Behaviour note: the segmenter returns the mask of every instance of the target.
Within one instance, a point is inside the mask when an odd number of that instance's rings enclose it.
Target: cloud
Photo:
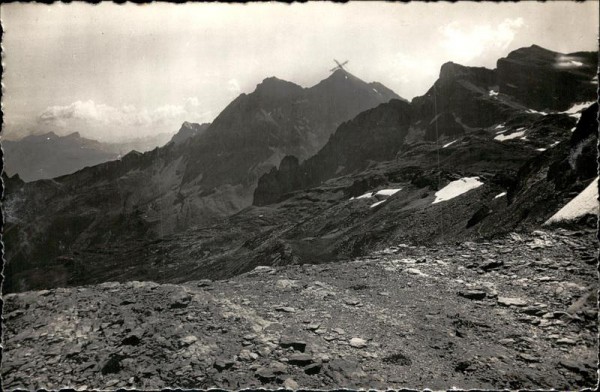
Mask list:
[[[52,130],[60,134],[69,133],[76,130],[87,137],[104,140],[109,139],[122,139],[128,137],[142,137],[164,132],[176,132],[179,126],[183,121],[198,122],[204,122],[211,121],[212,111],[202,111],[202,105],[197,97],[189,97],[181,105],[167,104],[150,110],[146,108],[139,109],[132,105],[127,105],[116,107],[101,103],[97,103],[92,100],[82,101],[77,101],[65,106],[49,106],[38,117],[38,123],[45,131]]]
[[[410,99],[417,95],[424,94],[438,76],[439,72],[440,64],[430,57],[417,55],[413,55],[404,51],[399,51],[367,65],[360,69],[359,74],[364,75],[363,80],[377,80],[386,84],[389,88],[393,88],[395,92],[406,99]],[[380,80],[382,75],[386,77],[385,81]]]
[[[393,68],[402,71],[401,75],[394,75],[394,78],[403,82],[404,83],[408,83],[412,80],[417,80],[428,77],[433,77],[437,76],[439,66],[432,60],[426,57],[416,57],[403,53],[397,53],[394,57],[392,61]]]
[[[231,93],[238,94],[242,91],[241,90],[238,80],[237,82],[237,79],[230,79],[228,82],[228,86],[227,88]]]
[[[453,22],[439,28],[443,38],[441,42],[442,48],[446,50],[451,58],[456,61],[467,62],[480,56],[485,52],[494,49],[505,50],[514,39],[518,31],[524,24],[524,19],[520,17],[513,19],[506,19],[494,27],[489,24],[483,24],[468,28],[457,22]]]

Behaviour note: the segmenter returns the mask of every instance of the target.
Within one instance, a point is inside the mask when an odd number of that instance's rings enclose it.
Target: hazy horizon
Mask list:
[[[83,137],[109,142],[177,131],[182,122],[211,122],[226,105],[242,93],[250,93],[264,78],[274,76],[309,88],[328,76],[334,59],[349,60],[348,71],[367,82],[378,81],[409,100],[426,92],[436,79],[442,64],[451,61],[466,65],[495,68],[495,61],[515,49],[535,44],[562,53],[598,50],[598,2],[577,3],[569,2],[546,3],[526,2],[505,4],[491,3],[359,3],[344,4],[320,3],[294,4],[180,4],[156,3],[144,5],[103,3],[99,4],[2,4],[4,65],[2,106],[5,114],[2,138],[13,139],[33,133],[54,132],[60,136],[78,131]]]

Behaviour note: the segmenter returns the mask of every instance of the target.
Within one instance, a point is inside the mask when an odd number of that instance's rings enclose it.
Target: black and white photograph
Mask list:
[[[598,130],[598,65],[600,1],[446,2],[209,2],[73,3],[12,2],[0,4],[2,31],[2,301],[1,390],[218,390],[594,390],[598,385]]]

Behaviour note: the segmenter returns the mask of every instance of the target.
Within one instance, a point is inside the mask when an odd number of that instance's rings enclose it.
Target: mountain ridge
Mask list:
[[[130,153],[120,159],[80,170],[74,173],[49,180],[17,185],[7,195],[8,221],[15,225],[6,240],[12,244],[7,252],[11,275],[36,264],[53,263],[54,258],[65,252],[107,244],[111,246],[141,238],[158,238],[188,229],[192,225],[211,225],[251,205],[254,188],[259,177],[288,154],[307,157],[320,148],[337,126],[362,111],[378,104],[385,98],[385,92],[374,92],[366,82],[329,75],[337,79],[331,92],[326,89],[328,82],[315,89],[303,89],[291,83],[272,78],[266,80],[253,93],[240,95],[229,104],[206,129],[190,136],[184,143],[171,143],[142,154]],[[359,95],[347,96],[346,90],[359,91]],[[269,94],[282,95],[287,99],[274,98]],[[41,195],[53,202],[47,205],[43,201]],[[75,232],[68,227],[78,227]]]
[[[581,161],[587,162],[596,136],[590,115],[579,115],[587,105],[578,103],[567,111],[539,112],[510,95],[500,92],[491,70],[446,64],[442,77],[425,95],[408,103],[397,98],[362,111],[352,118],[343,121],[333,105],[323,108],[325,100],[265,100],[257,94],[240,94],[204,133],[180,145],[171,144],[144,154],[130,154],[121,160],[89,168],[69,176],[24,185],[17,182],[7,195],[8,222],[13,228],[6,234],[8,270],[12,282],[9,291],[22,291],[40,284],[35,275],[43,271],[51,285],[67,285],[118,278],[180,282],[190,278],[227,278],[258,266],[330,262],[360,255],[395,241],[423,244],[427,241],[460,241],[488,238],[513,229],[529,229],[546,220],[560,204],[594,179],[578,165],[574,172],[558,179],[565,184],[557,187],[543,173],[578,150],[567,142],[580,124],[590,133],[575,132],[586,140]],[[482,185],[454,199],[436,204],[436,193],[451,184],[475,178]],[[342,82],[342,88],[354,89],[353,81],[340,72],[323,85]],[[317,135],[329,135],[315,156],[308,153],[316,146]],[[257,191],[266,191],[263,205],[250,205]],[[519,170],[544,155],[542,164],[527,172]],[[378,96],[366,82],[359,89],[372,91],[365,102]],[[291,86],[270,78],[269,82],[287,89]],[[537,90],[541,102],[550,89]],[[355,105],[342,93],[339,102]],[[549,63],[550,72],[562,72]],[[519,183],[527,184],[517,191]]]
[[[524,112],[535,114],[536,110],[525,105],[531,101],[520,92],[526,89],[514,89],[517,93],[515,97],[504,94],[502,89],[511,83],[505,81],[504,64],[515,58],[528,60],[519,69],[513,64],[513,74],[520,75],[529,74],[530,63],[540,63],[539,67],[545,67],[544,75],[555,75],[550,80],[560,79],[565,75],[576,86],[590,82],[594,75],[589,71],[576,79],[571,79],[571,69],[561,69],[554,66],[558,58],[568,56],[533,45],[532,47],[518,49],[508,54],[506,58],[498,60],[498,69],[492,70],[481,67],[469,67],[451,62],[444,63],[440,69],[439,77],[423,96],[415,97],[410,101],[411,121],[407,129],[399,130],[399,124],[393,125],[390,135],[403,135],[396,139],[382,138],[379,147],[372,149],[372,153],[364,155],[358,146],[343,154],[354,159],[354,168],[367,164],[369,160],[384,160],[391,159],[389,153],[381,153],[389,149],[398,151],[403,148],[404,142],[422,139],[431,141],[441,137],[459,137],[475,130],[502,123]],[[301,165],[293,172],[286,171],[286,176],[296,177],[293,181],[287,181],[274,170],[264,175],[259,181],[259,185],[255,192],[254,205],[264,205],[281,200],[284,194],[309,186],[314,186],[336,174],[340,174],[338,161],[346,159],[335,152],[348,147],[336,147],[331,144],[345,144],[344,138],[334,134],[320,152]],[[578,95],[572,95],[566,98],[571,104],[579,98],[593,96],[590,88]],[[588,62],[581,66],[588,70],[597,68],[597,62]],[[551,92],[547,89],[537,93],[545,99]],[[367,144],[370,135],[364,133],[362,137]],[[389,104],[390,110],[389,116],[397,115]],[[563,109],[566,105],[561,103],[555,110]],[[344,132],[343,125],[336,132]],[[572,91],[577,88],[571,86],[567,90]],[[286,183],[277,185],[278,180]],[[536,109],[542,105],[533,105]],[[320,159],[322,163],[314,163]]]

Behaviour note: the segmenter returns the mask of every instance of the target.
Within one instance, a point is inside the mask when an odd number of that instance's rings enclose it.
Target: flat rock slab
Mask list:
[[[280,339],[279,344],[282,348],[292,348],[297,351],[304,352],[306,348],[307,344],[305,341],[287,337],[284,337]]]
[[[469,290],[467,291],[462,291],[458,293],[458,295],[468,299],[476,300],[480,300],[485,299],[487,295],[486,292],[478,290]]]
[[[306,366],[313,363],[314,361],[311,355],[307,354],[292,354],[288,359],[288,363],[292,365],[301,366]]]
[[[367,346],[367,341],[361,338],[355,337],[356,338],[352,338],[349,343],[350,346],[356,348],[363,348]]]
[[[511,306],[522,307],[527,306],[527,301],[524,300],[520,298],[514,297],[498,297],[496,302],[500,305],[507,306]]]

